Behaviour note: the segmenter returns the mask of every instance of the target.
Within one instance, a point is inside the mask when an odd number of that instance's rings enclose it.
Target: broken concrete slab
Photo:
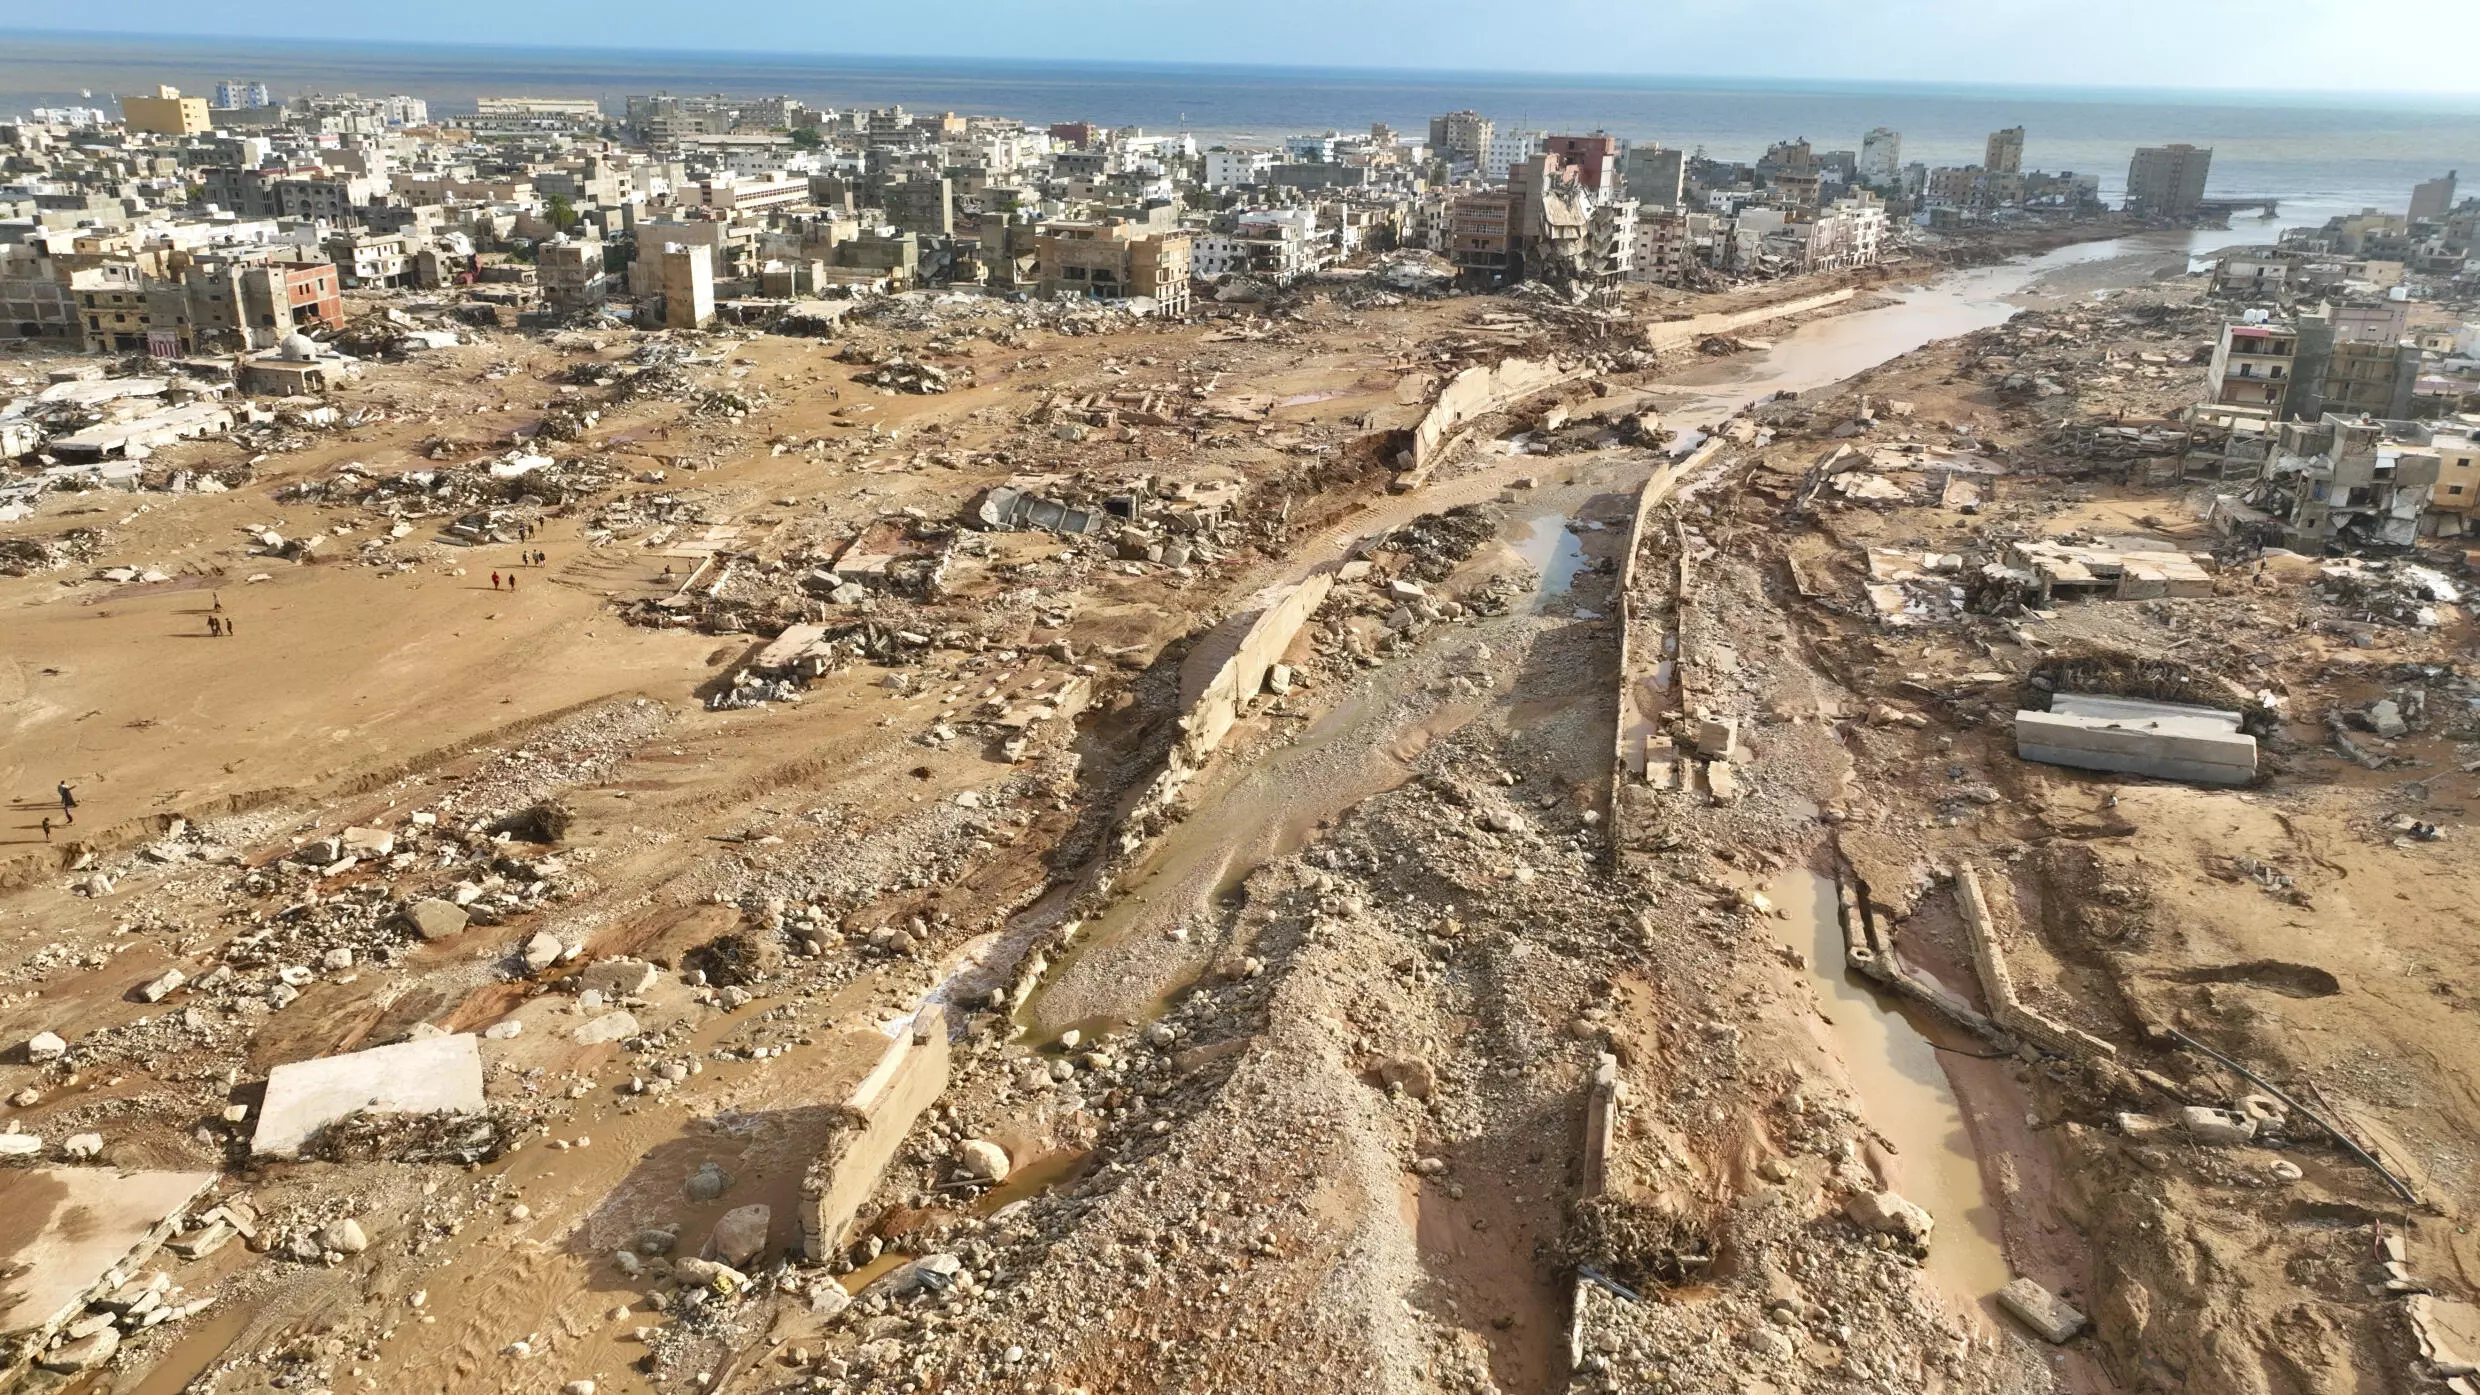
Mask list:
[[[1997,1294],[1998,1304],[2048,1342],[2060,1344],[2070,1340],[2082,1330],[2087,1320],[2085,1315],[2033,1280],[2018,1277],[2003,1287]]]
[[[1846,1215],[1864,1229],[1877,1233],[1892,1235],[1916,1243],[1925,1243],[1934,1227],[1933,1217],[1923,1208],[1894,1192],[1860,1192],[1846,1205]]]
[[[2200,1106],[2185,1106],[2178,1111],[2179,1123],[2187,1134],[2197,1142],[2216,1145],[2238,1145],[2250,1142],[2257,1132],[2257,1121],[2241,1112]]]
[[[2044,763],[2201,783],[2233,785],[2254,780],[2258,752],[2255,738],[2240,731],[2240,715],[2235,711],[2062,693],[2048,711],[2018,710],[2015,724],[2019,757]]]
[[[408,1113],[440,1111],[476,1112],[483,1108],[482,1070],[477,1038],[468,1032],[420,1039],[334,1056],[282,1065],[271,1071],[251,1149],[259,1156],[293,1157],[323,1127],[357,1111]]]
[[[945,1092],[949,1074],[948,1030],[944,1010],[935,1005],[923,1008],[891,1041],[875,1067],[841,1103],[844,1123],[803,1175],[800,1217],[803,1254],[813,1261],[824,1261],[840,1251],[859,1208],[869,1199],[915,1120]]]
[[[0,1288],[0,1343],[27,1333],[48,1333],[74,1318],[108,1282],[115,1287],[170,1235],[177,1217],[217,1180],[213,1172],[128,1172],[93,1167],[14,1169],[0,1172],[0,1271],[10,1277]]]
[[[573,1039],[582,1044],[597,1044],[619,1041],[638,1034],[642,1028],[631,1012],[623,1010],[605,1014],[590,1021],[575,1030]]]

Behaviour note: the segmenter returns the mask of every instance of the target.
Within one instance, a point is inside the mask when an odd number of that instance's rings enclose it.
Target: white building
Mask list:
[[[1479,174],[1484,181],[1503,182],[1508,178],[1511,167],[1529,156],[1540,153],[1544,147],[1546,131],[1494,131],[1484,149]]]
[[[1858,176],[1863,183],[1880,186],[1894,186],[1900,178],[1902,170],[1900,133],[1882,126],[1866,132],[1856,166]]]
[[[1218,191],[1260,184],[1273,162],[1271,152],[1251,150],[1213,150],[1205,154],[1205,184],[1208,189]]]

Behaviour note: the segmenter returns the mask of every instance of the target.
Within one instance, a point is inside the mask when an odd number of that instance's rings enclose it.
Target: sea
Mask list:
[[[1192,132],[1205,143],[1270,144],[1289,134],[1365,130],[1374,122],[1421,134],[1432,114],[1475,108],[1509,129],[1598,132],[1751,162],[1776,140],[1804,137],[1821,150],[1858,149],[1864,132],[1881,125],[1901,132],[1903,158],[1935,165],[1977,163],[1989,130],[2025,126],[2025,167],[2098,174],[2106,198],[2118,196],[2135,146],[2182,141],[2212,148],[2211,196],[2282,200],[2285,224],[2368,207],[2401,211],[2413,184],[2454,169],[2480,174],[2480,96],[2397,97],[2256,91],[2198,91],[1724,79],[1672,75],[1495,73],[1339,68],[901,58],[854,55],[529,47],[0,32],[0,116],[39,106],[96,105],[164,83],[207,94],[219,79],[267,81],[281,97],[307,92],[405,93],[427,99],[435,115],[458,114],[483,95],[592,96],[616,113],[630,94],[719,92],[737,96],[788,95],[819,107],[889,106]]]

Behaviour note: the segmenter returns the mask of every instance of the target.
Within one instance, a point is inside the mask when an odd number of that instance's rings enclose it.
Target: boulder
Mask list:
[[[589,965],[577,974],[575,981],[579,990],[599,992],[607,999],[622,999],[642,995],[658,981],[661,973],[654,965],[643,960],[622,957],[601,960]]]
[[[116,1328],[107,1324],[99,1330],[43,1353],[37,1363],[45,1370],[60,1374],[75,1374],[95,1369],[110,1360],[117,1349],[120,1338]]]
[[[2376,702],[2369,707],[2366,715],[2372,730],[2381,737],[2395,739],[2404,736],[2409,730],[2408,724],[2402,716],[2398,704],[2389,699]]]
[[[532,936],[521,948],[520,953],[523,963],[529,971],[539,972],[557,963],[565,952],[565,946],[559,938],[547,932],[541,932]]]
[[[470,917],[462,907],[450,901],[437,898],[423,898],[409,903],[401,914],[404,920],[424,941],[438,941],[459,933],[467,927]]]
[[[43,1139],[38,1135],[23,1133],[0,1134],[0,1158],[19,1156],[35,1156],[43,1150]]]
[[[158,1002],[186,982],[186,975],[176,967],[165,971],[139,988],[138,995],[141,1000],[150,1003]]]
[[[42,1064],[58,1060],[66,1053],[67,1044],[63,1038],[50,1031],[44,1031],[36,1034],[25,1043],[24,1050],[26,1058],[31,1063]]]
[[[104,1140],[99,1133],[88,1132],[71,1135],[63,1140],[62,1148],[65,1156],[72,1160],[85,1161],[98,1157],[103,1152]]]
[[[710,1161],[700,1164],[683,1184],[687,1195],[692,1202],[708,1202],[720,1197],[731,1185],[733,1178],[720,1164]]]
[[[728,1294],[748,1285],[748,1276],[734,1267],[719,1262],[696,1258],[684,1258],[673,1262],[673,1276],[684,1284],[708,1287],[720,1293]]]
[[[369,1242],[365,1233],[356,1220],[348,1217],[331,1222],[321,1229],[317,1238],[321,1248],[349,1255],[361,1253],[368,1248]]]
[[[385,857],[393,853],[395,840],[393,833],[383,829],[364,827],[350,827],[343,829],[337,840],[345,855],[373,859]]]
[[[763,1203],[738,1207],[726,1213],[717,1222],[710,1237],[709,1248],[715,1258],[737,1268],[745,1266],[765,1253],[771,1221],[771,1208]]]
[[[1003,1180],[1011,1169],[1011,1161],[1007,1153],[999,1145],[983,1139],[969,1139],[962,1144],[959,1151],[963,1166],[969,1174],[984,1181],[995,1182]]]
[[[1895,1236],[1915,1244],[1926,1243],[1934,1224],[1933,1217],[1923,1208],[1891,1191],[1863,1192],[1853,1197],[1846,1207],[1846,1215],[1865,1230]]]
[[[1739,736],[1736,720],[1700,720],[1697,736],[1697,755],[1710,760],[1732,760],[1738,756]]]

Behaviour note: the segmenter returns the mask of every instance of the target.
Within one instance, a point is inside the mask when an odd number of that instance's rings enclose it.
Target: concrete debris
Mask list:
[[[484,1105],[481,1063],[476,1036],[451,1034],[278,1066],[269,1073],[265,1097],[250,1148],[258,1156],[292,1157],[324,1127],[355,1113],[479,1112]]]

